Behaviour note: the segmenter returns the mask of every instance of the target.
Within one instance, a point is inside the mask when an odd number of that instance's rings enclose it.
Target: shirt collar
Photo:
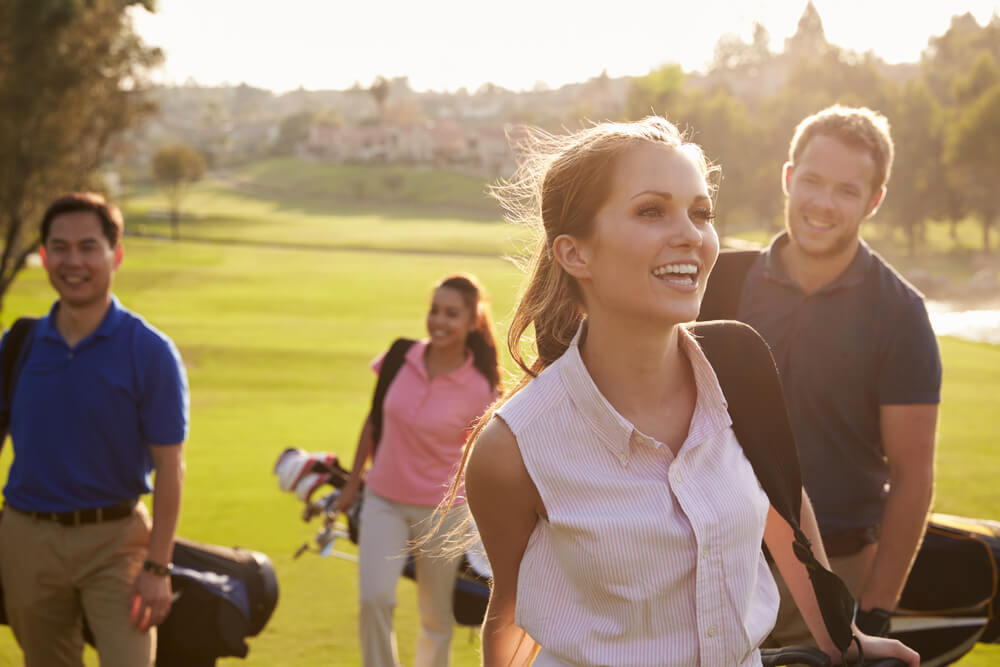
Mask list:
[[[425,381],[429,379],[424,361],[425,352],[429,344],[429,340],[418,340],[406,352],[405,359],[408,364],[412,365]],[[443,374],[439,377],[447,378],[457,382],[461,382],[469,372],[479,372],[474,369],[474,357],[470,351],[466,349],[466,354],[464,362],[456,368],[448,372]]]
[[[853,259],[844,271],[833,281],[817,292],[829,292],[856,286],[862,283],[873,260],[871,249],[863,239],[859,239],[858,249]],[[780,250],[790,242],[787,231],[783,231],[774,236],[768,247],[763,251],[764,259],[764,275],[769,279],[781,284],[793,286],[798,289],[797,283],[787,274],[780,258]]]
[[[110,305],[97,329],[80,342],[82,343],[92,338],[108,338],[122,321],[125,315],[125,310],[116,296],[112,294]],[[57,300],[50,309],[48,315],[39,319],[37,337],[52,339],[64,342],[55,325],[55,317],[61,302]]]
[[[619,413],[602,394],[587,370],[579,351],[579,343],[586,324],[584,319],[565,353],[560,358],[558,364],[564,390],[596,433],[603,445],[625,465],[628,461],[633,441],[659,448],[663,444],[637,430],[633,424]],[[687,329],[681,325],[679,329],[680,343],[691,362],[695,377],[697,392],[696,406],[692,418],[691,429],[685,442],[701,442],[714,433],[731,425],[726,402],[714,372],[699,345]]]

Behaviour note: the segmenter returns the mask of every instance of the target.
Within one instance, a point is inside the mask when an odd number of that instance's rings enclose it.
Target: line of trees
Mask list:
[[[712,67],[702,79],[687,75],[676,66],[667,66],[635,80],[624,114],[632,120],[656,111],[689,126],[710,157],[722,166],[723,185],[719,195],[719,208],[728,224],[744,227],[772,226],[780,220],[783,201],[779,186],[779,167],[787,158],[787,147],[798,120],[832,103],[869,106],[884,113],[890,120],[897,151],[889,195],[879,217],[904,233],[912,254],[917,251],[932,220],[949,226],[955,240],[957,222],[971,216],[981,227],[983,251],[990,252],[992,231],[1000,218],[1000,15],[981,27],[970,14],[954,17],[946,34],[931,38],[918,66],[889,66],[871,54],[849,53],[827,42],[818,13],[810,3],[782,53],[772,53],[766,30],[758,24],[749,43],[729,34],[718,41]]]

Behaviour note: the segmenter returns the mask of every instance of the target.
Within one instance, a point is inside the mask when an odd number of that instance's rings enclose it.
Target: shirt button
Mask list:
[[[708,557],[710,551],[710,547],[706,546],[702,549],[701,555],[703,559]]]
[[[717,629],[716,631],[716,626],[713,625],[708,628],[707,635],[710,639],[716,635]]]

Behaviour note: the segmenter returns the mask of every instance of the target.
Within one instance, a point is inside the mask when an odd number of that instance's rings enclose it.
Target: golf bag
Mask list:
[[[297,448],[286,448],[278,458],[273,471],[279,477],[279,489],[294,493],[299,500],[305,503],[303,519],[307,521],[330,510],[350,475],[339,463],[336,455],[328,453],[309,453]],[[482,549],[478,544],[467,549],[460,562],[453,595],[453,614],[457,625],[480,626],[484,617],[489,595],[490,566]],[[346,535],[352,543],[357,544],[361,528],[359,518],[363,495],[359,493],[358,498],[347,512],[348,529]],[[323,531],[317,538],[320,554],[325,555],[332,553],[332,541],[337,535],[333,532]],[[415,560],[408,556],[402,575],[416,581]],[[315,500],[314,496],[326,487],[332,487],[332,491]],[[298,555],[306,549],[300,549]]]
[[[268,621],[277,603],[278,583],[272,563],[265,554],[238,548],[230,548],[204,544],[176,537],[173,555],[174,567],[171,574],[171,584],[175,597],[169,615],[158,627],[156,667],[212,667],[220,656],[246,657],[249,651],[245,638],[258,635]],[[84,638],[90,645],[96,645],[92,632],[84,618]],[[8,624],[3,602],[3,590],[0,586],[0,624]]]
[[[973,649],[975,643],[998,643],[1000,636],[1000,595],[997,584],[1000,567],[1000,522],[932,513],[928,529],[900,599],[898,609],[891,622],[890,635],[921,653],[922,665],[929,667],[951,664]]]
[[[177,537],[173,554],[172,587],[177,597],[168,616],[158,629],[157,667],[207,667],[215,664],[217,658],[227,656],[246,657],[249,649],[245,639],[259,634],[271,617],[278,601],[278,582],[272,563],[265,554],[236,547],[232,548],[203,544]]]

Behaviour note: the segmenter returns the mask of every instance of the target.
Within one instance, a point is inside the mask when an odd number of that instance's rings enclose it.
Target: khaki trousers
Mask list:
[[[764,644],[765,647],[774,648],[795,645],[817,645],[797,607],[785,582],[776,566],[772,563],[771,570],[777,584],[780,595],[779,609],[775,628]],[[843,580],[853,596],[857,598],[869,574],[877,548],[877,543],[868,545],[856,554],[830,558],[831,570]]]
[[[392,626],[396,599],[396,588],[406,561],[410,541],[422,538],[432,530],[437,520],[433,508],[395,503],[366,490],[361,511],[359,549],[360,603],[359,626],[364,667],[396,667],[399,663],[396,639]],[[438,556],[444,540],[440,537],[429,542],[423,551],[415,554],[420,624],[414,663],[415,667],[445,667],[449,666],[452,631],[454,624],[452,598],[460,555]],[[448,513],[440,535],[446,535],[467,517],[467,509],[460,505]]]
[[[141,632],[133,628],[129,617],[132,586],[147,552],[150,522],[146,507],[140,502],[130,516],[119,520],[76,526],[64,526],[56,522],[32,518],[8,507],[0,520],[0,568],[9,623],[23,652],[26,667],[82,667],[84,642],[82,628],[84,615],[93,633],[102,667],[145,667],[154,665],[156,640],[155,630]]]

